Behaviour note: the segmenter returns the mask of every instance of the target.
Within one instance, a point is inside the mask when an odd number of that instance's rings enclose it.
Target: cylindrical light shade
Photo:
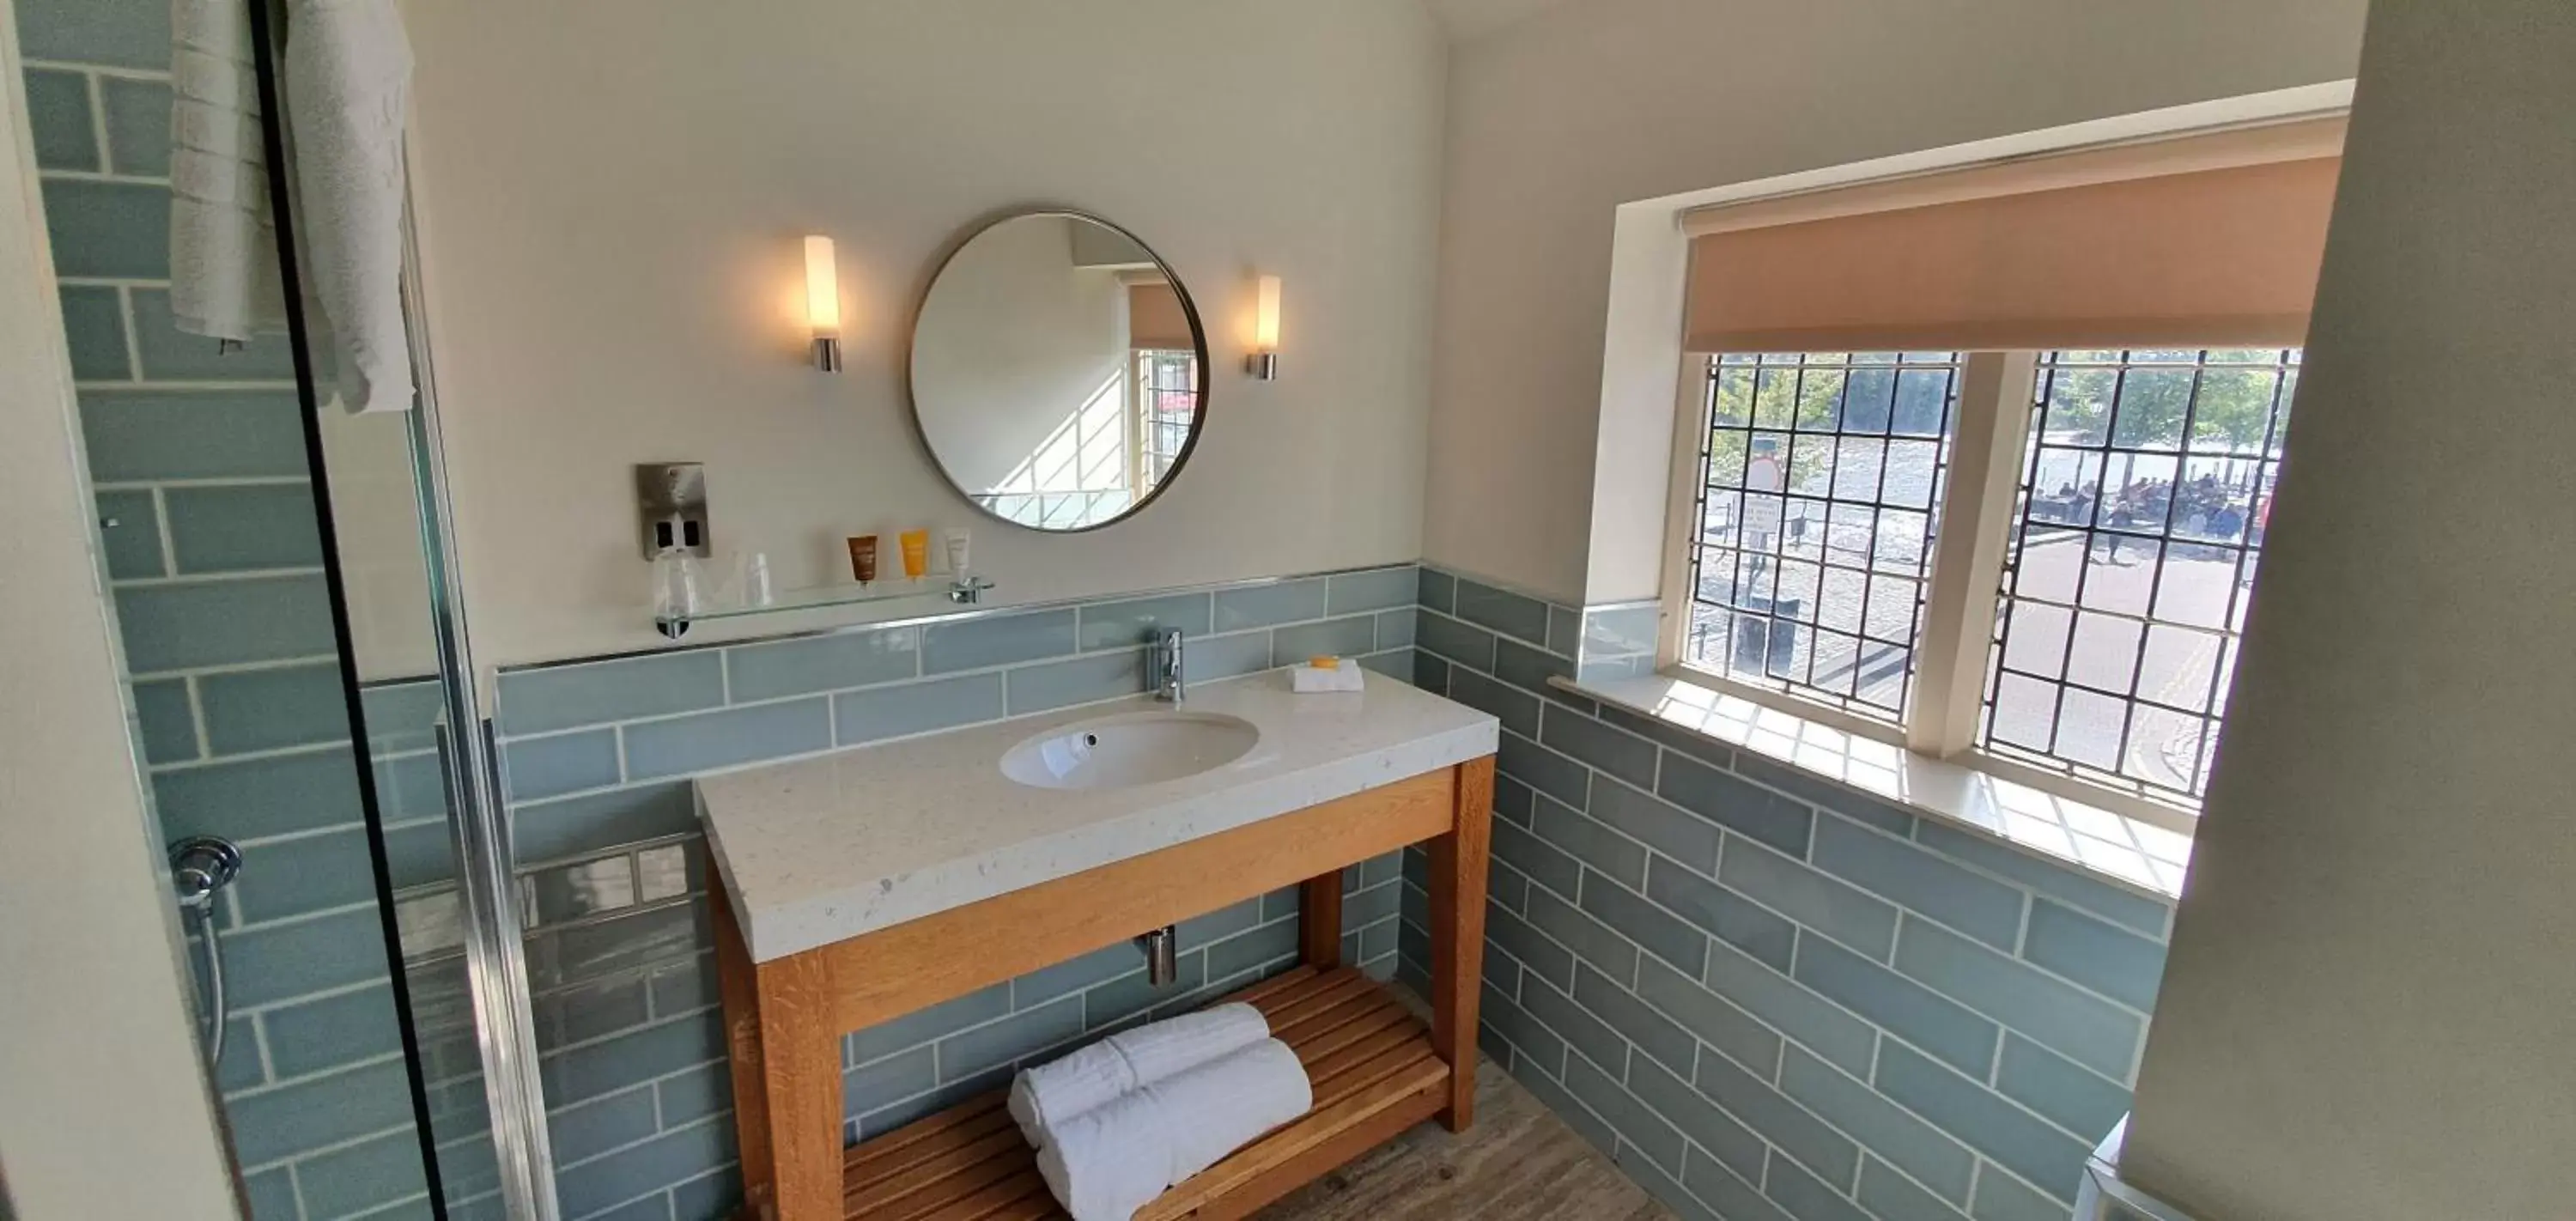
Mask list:
[[[838,337],[841,323],[833,240],[827,236],[811,235],[804,239],[808,321],[816,338]]]
[[[1254,350],[1261,353],[1275,353],[1279,347],[1281,279],[1274,275],[1262,275],[1257,280],[1257,306],[1255,332],[1253,344]]]

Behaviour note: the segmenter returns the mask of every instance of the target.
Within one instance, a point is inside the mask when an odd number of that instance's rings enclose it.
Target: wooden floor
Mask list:
[[[1428,1122],[1256,1214],[1260,1221],[1425,1221],[1475,1218],[1479,1221],[1671,1221],[1672,1215],[1488,1059],[1479,1065],[1475,1122],[1468,1132],[1454,1135]]]

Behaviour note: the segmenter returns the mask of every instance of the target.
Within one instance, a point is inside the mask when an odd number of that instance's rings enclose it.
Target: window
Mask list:
[[[1169,474],[1191,434],[1199,401],[1195,350],[1137,349],[1134,382],[1137,396],[1139,488],[1148,493]]]
[[[1676,647],[1679,663],[1731,683],[1833,710],[1862,731],[1908,742],[1957,741],[1999,770],[2048,776],[2167,805],[2195,805],[2205,786],[2282,457],[2282,435],[2300,366],[2297,349],[2139,349],[1993,353],[1728,353],[1694,357],[1701,439],[1688,509],[1686,612]],[[1925,656],[1966,657],[1942,682],[1977,685],[1953,700],[1918,691]],[[1991,445],[1981,487],[1949,487],[1958,446]],[[1956,640],[1926,639],[1928,622],[1955,625]],[[1955,614],[1929,613],[1942,596],[1956,596]],[[1978,535],[1993,543],[1977,574]]]

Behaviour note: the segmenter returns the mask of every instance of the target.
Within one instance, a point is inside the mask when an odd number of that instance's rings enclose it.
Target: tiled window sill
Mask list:
[[[2192,843],[2187,834],[2008,781],[1969,767],[1921,756],[1889,743],[1862,737],[1678,677],[1658,676],[1584,681],[1554,678],[1551,684],[1742,751],[1750,751],[1924,817],[1981,833],[2042,859],[2168,903],[2179,895]]]

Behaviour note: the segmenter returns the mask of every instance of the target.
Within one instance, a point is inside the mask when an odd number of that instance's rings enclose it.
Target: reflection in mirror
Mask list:
[[[1052,212],[1007,217],[975,234],[942,267],[918,313],[911,359],[911,394],[921,435],[943,473],[978,507],[1006,520],[1041,530],[1081,530],[1107,524],[1141,508],[1177,474],[1195,438],[1205,399],[1205,343],[1191,299],[1167,266],[1130,234],[1090,217]]]

